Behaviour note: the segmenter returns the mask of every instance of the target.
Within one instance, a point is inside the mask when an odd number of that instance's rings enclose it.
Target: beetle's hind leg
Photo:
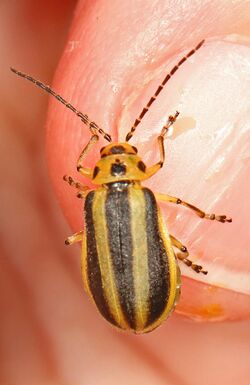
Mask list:
[[[202,273],[206,275],[208,272],[204,270],[202,266],[194,263],[187,257],[189,257],[189,253],[186,247],[178,240],[174,237],[175,236],[170,235],[170,239],[173,246],[177,248],[177,249],[181,251],[181,255],[180,253],[177,253],[177,258],[184,262],[187,266],[191,267],[192,269],[198,273]]]
[[[74,180],[71,176],[65,175],[63,176],[63,180],[67,182],[70,186],[76,188],[78,190],[77,197],[82,199],[85,198],[87,193],[90,189],[88,186],[85,186],[80,183],[79,182]]]
[[[70,236],[65,240],[65,244],[67,245],[71,245],[77,242],[79,242],[83,240],[83,230],[81,230],[81,231],[74,234]]]
[[[222,223],[228,222],[230,223],[232,222],[232,218],[228,217],[225,215],[208,214],[191,204],[182,200],[179,198],[168,195],[167,194],[155,193],[155,195],[156,199],[160,201],[165,202],[175,203],[175,204],[184,206],[192,210],[201,218],[218,221]]]

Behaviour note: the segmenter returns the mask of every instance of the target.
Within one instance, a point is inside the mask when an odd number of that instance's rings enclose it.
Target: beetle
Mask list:
[[[168,232],[157,201],[170,202],[187,207],[195,212],[199,217],[224,223],[233,221],[224,215],[207,214],[196,207],[178,198],[154,192],[142,186],[142,182],[151,177],[161,169],[165,161],[164,139],[169,129],[177,119],[179,112],[168,118],[158,138],[160,160],[152,166],[146,166],[135,147],[128,143],[140,122],[166,84],[179,67],[203,45],[204,39],[174,66],[161,83],[130,129],[124,142],[113,142],[110,135],[101,128],[86,115],[79,111],[48,86],[26,74],[11,68],[14,73],[32,82],[52,95],[73,112],[87,125],[92,135],[89,141],[80,154],[77,164],[77,171],[96,185],[97,189],[91,190],[66,174],[63,178],[67,183],[78,190],[77,197],[85,199],[84,210],[85,233],[83,230],[67,238],[65,242],[67,246],[82,241],[82,274],[85,290],[93,301],[104,318],[119,329],[128,330],[138,334],[152,331],[161,324],[172,312],[179,298],[181,286],[180,271],[177,261],[178,258],[197,273],[208,274],[201,266],[190,261],[187,247]],[[110,143],[100,150],[100,158],[93,169],[83,166],[83,160],[97,141],[100,135]]]

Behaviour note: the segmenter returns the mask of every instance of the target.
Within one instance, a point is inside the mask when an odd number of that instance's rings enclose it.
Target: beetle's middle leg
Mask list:
[[[168,195],[159,193],[155,193],[155,195],[156,199],[160,201],[173,203],[182,205],[192,210],[201,218],[203,218],[211,220],[215,220],[223,223],[228,222],[232,222],[232,218],[229,218],[225,215],[208,214],[193,205],[181,200],[180,198],[175,197]]]
[[[173,246],[180,250],[182,254],[179,253],[176,255],[178,259],[179,259],[184,262],[187,266],[191,267],[192,269],[198,273],[202,273],[206,275],[207,273],[207,271],[203,270],[203,267],[192,262],[188,257],[189,257],[189,253],[186,247],[178,240],[174,237],[175,236],[170,235],[170,239]]]

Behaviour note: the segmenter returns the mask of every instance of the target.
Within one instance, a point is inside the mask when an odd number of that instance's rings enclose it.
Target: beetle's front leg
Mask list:
[[[77,242],[79,242],[83,240],[83,230],[81,230],[81,231],[74,234],[70,236],[65,240],[65,244],[67,245],[71,245]]]
[[[203,267],[192,262],[188,257],[189,257],[189,253],[186,247],[178,240],[174,237],[175,236],[170,235],[170,239],[173,246],[180,250],[182,254],[176,254],[177,258],[184,262],[187,266],[191,267],[195,272],[200,273],[207,274],[207,271],[203,270]]]
[[[80,182],[74,180],[71,176],[65,175],[63,176],[63,180],[67,182],[70,186],[76,188],[78,190],[77,197],[80,198],[84,199],[86,197],[87,193],[87,192],[91,189],[87,186],[82,185]]]
[[[77,162],[77,171],[79,172],[86,177],[91,178],[92,176],[93,170],[90,168],[83,166],[82,163],[83,160],[86,156],[92,147],[99,139],[99,137],[95,134],[93,134],[90,139],[89,141],[80,154],[80,155]]]
[[[165,159],[164,141],[165,137],[168,132],[169,128],[173,125],[177,118],[179,114],[177,110],[174,116],[169,115],[167,122],[163,127],[160,134],[157,139],[158,141],[159,151],[160,155],[160,159],[157,163],[152,166],[147,168],[145,172],[146,172],[147,179],[148,178],[149,178],[157,172],[163,166]]]
[[[155,193],[155,195],[156,199],[160,201],[173,203],[182,205],[192,210],[201,218],[203,218],[211,220],[215,220],[223,223],[228,222],[232,222],[232,218],[229,218],[225,215],[208,214],[196,207],[184,201],[183,201],[179,198],[164,194],[159,193]]]

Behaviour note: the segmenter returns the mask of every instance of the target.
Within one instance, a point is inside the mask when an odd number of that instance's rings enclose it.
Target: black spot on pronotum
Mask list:
[[[96,166],[94,169],[93,174],[93,179],[96,177],[100,170],[100,168]]]
[[[141,161],[140,160],[137,164],[138,167],[140,171],[145,172],[146,168],[145,164]]]
[[[116,176],[121,176],[125,174],[126,172],[126,167],[125,165],[120,163],[118,164],[119,163],[115,163],[111,165],[111,175]]]

